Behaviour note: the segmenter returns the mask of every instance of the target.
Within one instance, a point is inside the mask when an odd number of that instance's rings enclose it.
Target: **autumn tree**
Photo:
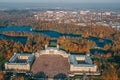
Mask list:
[[[102,75],[102,79],[105,80],[118,80],[118,77],[117,72],[115,68],[112,64],[106,64],[105,68]]]
[[[106,50],[110,49],[111,46],[108,44],[107,44],[104,46],[104,50]]]
[[[0,80],[5,80],[5,75],[1,70],[0,73]]]

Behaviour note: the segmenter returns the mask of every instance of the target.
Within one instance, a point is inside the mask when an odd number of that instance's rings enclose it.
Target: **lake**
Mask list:
[[[27,40],[27,37],[14,37],[8,36],[1,34],[0,35],[0,39],[3,39],[11,41],[13,40],[15,42],[20,42],[25,45]]]
[[[30,26],[13,26],[15,27],[11,26],[7,26],[5,27],[0,27],[0,32],[4,32],[7,31],[8,32],[12,31],[17,32],[29,32],[37,34],[41,34],[46,35],[52,38],[58,38],[64,36],[72,37],[73,38],[77,38],[75,37],[80,38],[81,38],[81,35],[69,34],[64,34],[54,31],[44,30],[46,31],[38,31],[32,30]],[[112,44],[112,41],[111,40],[103,39],[93,37],[89,37],[85,39],[92,41],[96,43],[97,47],[104,47],[104,45],[108,44]],[[27,37],[14,37],[2,35],[0,35],[0,39],[3,39],[12,40],[16,42],[18,42],[18,41],[24,44],[26,43]]]

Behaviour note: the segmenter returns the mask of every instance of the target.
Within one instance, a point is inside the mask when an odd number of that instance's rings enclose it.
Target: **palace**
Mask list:
[[[34,60],[34,55],[32,54],[24,54],[26,53],[22,54],[14,53],[13,57],[7,62],[5,64],[5,68],[6,70],[10,70],[23,71],[30,71],[30,69]]]
[[[67,51],[61,50],[60,51],[59,46],[55,47],[49,47],[45,46],[45,50],[41,50],[36,52],[37,53],[29,54],[17,54],[15,53],[11,59],[10,58],[9,62],[6,62],[5,65],[5,69],[8,70],[14,70],[29,71],[33,73],[31,74],[36,74],[40,72],[43,72],[50,77],[54,77],[54,75],[61,73],[63,73],[67,75],[67,76],[82,75],[84,74],[89,75],[100,75],[99,71],[98,70],[97,65],[95,65],[92,61],[90,57],[90,55],[76,55],[65,52]]]

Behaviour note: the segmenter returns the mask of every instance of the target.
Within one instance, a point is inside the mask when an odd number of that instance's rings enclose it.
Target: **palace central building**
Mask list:
[[[11,58],[8,63],[7,61],[5,64],[5,69],[8,70],[20,70],[33,72],[31,73],[34,75],[40,72],[44,72],[48,77],[53,77],[58,74],[61,73],[66,74],[69,78],[69,76],[80,75],[86,74],[87,75],[100,75],[100,74],[97,68],[97,65],[93,64],[93,63],[89,55],[72,55],[67,53],[63,50],[61,50],[60,51],[59,46],[55,47],[47,47],[46,45],[45,50],[41,50],[36,52],[37,53],[31,54],[14,54],[12,58]]]

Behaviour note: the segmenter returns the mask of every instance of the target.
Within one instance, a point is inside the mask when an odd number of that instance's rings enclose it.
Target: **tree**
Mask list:
[[[118,80],[118,77],[117,72],[115,68],[112,64],[107,64],[106,63],[105,68],[102,75],[102,79],[105,80]]]
[[[106,44],[104,47],[105,51],[106,50],[110,49],[110,45]]]
[[[23,77],[18,77],[17,80],[24,80],[26,79],[22,76]]]
[[[0,80],[5,80],[5,76],[3,72],[1,70],[0,72]]]

